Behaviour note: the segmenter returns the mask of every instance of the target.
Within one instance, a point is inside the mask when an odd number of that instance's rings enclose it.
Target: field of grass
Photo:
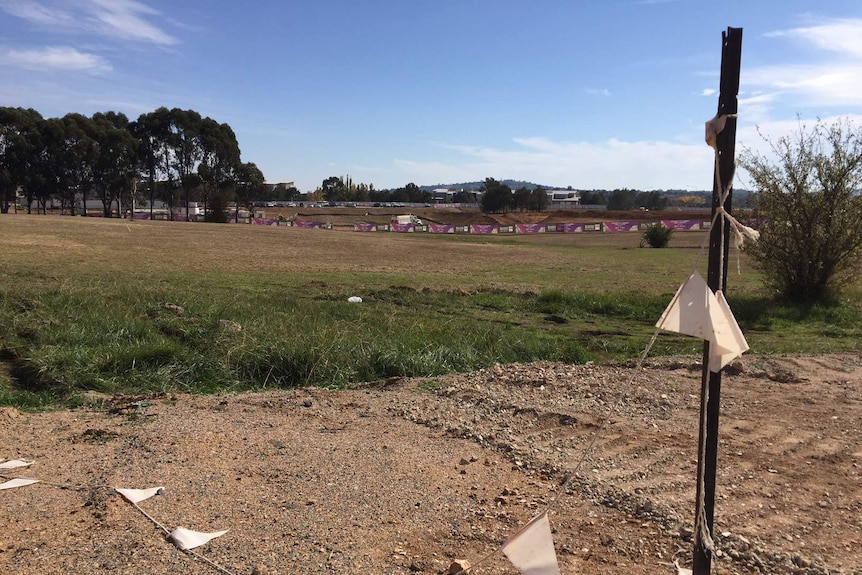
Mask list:
[[[707,258],[699,249],[702,232],[676,233],[669,249],[639,248],[640,234],[551,234],[495,237],[346,232],[232,225],[145,222],[66,217],[0,215],[0,402],[30,409],[79,401],[84,390],[117,393],[236,390],[313,385],[336,387],[394,376],[422,376],[477,369],[491,364],[545,359],[576,363],[637,358],[651,337],[655,321],[695,264],[704,272]],[[760,278],[743,255],[733,256],[728,283],[729,301],[754,353],[804,353],[860,349],[862,281],[851,287],[844,301],[832,307],[799,308],[776,305],[760,287]],[[701,341],[669,334],[660,336],[652,354],[700,354]],[[347,303],[350,296],[362,297],[362,304]]]

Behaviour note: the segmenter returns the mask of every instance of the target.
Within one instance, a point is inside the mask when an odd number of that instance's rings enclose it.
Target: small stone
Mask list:
[[[744,373],[747,371],[743,362],[738,360],[731,362],[727,367],[726,365],[725,371],[730,375],[734,375]]]
[[[226,331],[241,332],[242,328],[241,324],[229,320],[221,319],[218,322],[220,328]]]
[[[164,303],[162,307],[167,310],[171,311],[178,314],[183,314],[185,310],[184,309],[184,308],[178,305],[171,303]]]
[[[792,558],[792,562],[799,567],[806,568],[812,566],[812,562],[808,559],[798,554],[794,554]]]
[[[471,565],[468,560],[459,560],[461,559],[452,561],[445,575],[457,575],[465,572],[470,569]]]
[[[303,407],[309,408],[312,407],[313,403],[314,402],[310,399],[305,399],[303,402]]]
[[[269,571],[265,566],[261,565],[255,565],[251,571],[251,575],[269,575]]]

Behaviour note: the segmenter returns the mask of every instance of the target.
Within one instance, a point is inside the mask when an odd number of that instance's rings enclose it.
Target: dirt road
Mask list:
[[[629,387],[632,366],[508,365],[463,375],[382,382],[348,391],[309,389],[231,395],[92,398],[96,407],[39,414],[0,410],[0,459],[36,460],[30,468],[4,472],[4,477],[38,477],[43,483],[0,492],[0,570],[6,573],[60,574],[127,573],[219,573],[214,566],[177,550],[150,521],[112,491],[112,487],[165,487],[165,493],[139,505],[168,530],[180,525],[198,531],[231,530],[196,551],[231,574],[356,573],[443,573],[455,558],[479,564],[472,573],[517,573],[502,554],[493,552],[520,526],[548,505],[562,574],[674,574],[673,560],[689,565],[694,503],[700,373],[692,358],[652,360]],[[862,574],[862,356],[837,355],[813,357],[745,357],[740,373],[724,377],[715,535],[719,553],[713,573]],[[598,430],[595,445],[563,494],[557,491]]]

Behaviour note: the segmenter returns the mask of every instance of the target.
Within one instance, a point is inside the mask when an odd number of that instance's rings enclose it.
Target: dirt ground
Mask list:
[[[522,525],[547,506],[562,574],[675,574],[674,561],[690,566],[697,451],[700,369],[694,358],[653,359],[636,375],[632,365],[603,366],[542,363],[499,366],[473,373],[436,378],[395,379],[341,391],[312,389],[206,396],[92,397],[93,407],[36,414],[0,410],[0,459],[35,460],[30,468],[2,472],[5,477],[34,477],[43,483],[0,492],[0,571],[7,573],[60,574],[126,573],[153,574],[444,573],[455,558],[471,561],[476,574],[517,573],[497,549]],[[723,380],[715,539],[718,550],[712,573],[862,574],[862,355],[833,355],[810,357],[745,357]],[[169,530],[179,526],[203,532],[231,530],[188,555],[164,540],[164,533],[111,488],[164,486],[164,493],[140,503],[140,508]],[[562,492],[557,491],[584,455],[585,461]]]

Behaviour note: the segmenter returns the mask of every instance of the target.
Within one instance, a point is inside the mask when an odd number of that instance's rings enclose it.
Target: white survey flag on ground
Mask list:
[[[39,480],[33,479],[18,478],[10,480],[0,484],[0,490],[10,489],[29,485],[40,482]]]
[[[138,503],[156,495],[160,495],[164,491],[164,487],[153,487],[155,488],[143,489],[119,488],[114,489],[127,500],[132,503]]]
[[[169,539],[174,542],[176,546],[183,550],[189,550],[205,544],[212,539],[223,535],[229,531],[227,530],[209,533],[196,532],[182,527],[178,527],[169,534]]]
[[[8,460],[0,463],[0,469],[13,469],[22,467],[26,467],[33,464],[33,461],[15,460]]]
[[[560,575],[552,537],[550,525],[546,511],[533,519],[503,545],[502,550],[516,568],[524,575]]]
[[[673,299],[656,324],[658,328],[707,340],[711,343],[709,366],[710,371],[717,372],[728,363],[749,349],[748,345],[721,291],[714,294],[696,270],[679,288]]]

